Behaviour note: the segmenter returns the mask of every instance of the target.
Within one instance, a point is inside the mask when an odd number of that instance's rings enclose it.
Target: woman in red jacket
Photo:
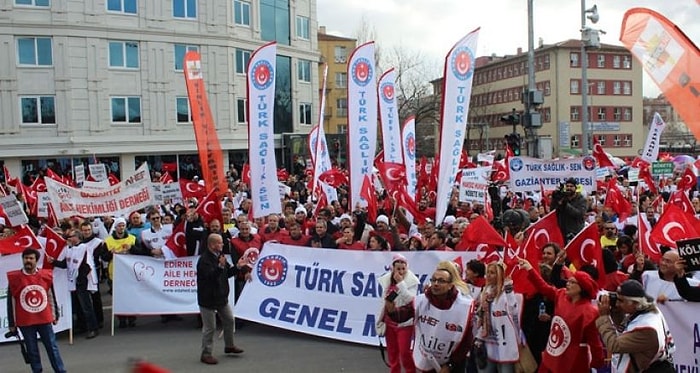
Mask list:
[[[591,276],[581,270],[572,274],[567,281],[566,289],[558,289],[546,283],[541,277],[538,271],[533,271],[531,264],[527,260],[518,258],[519,266],[528,271],[528,277],[539,292],[546,298],[551,300],[556,304],[547,345],[542,355],[542,362],[538,372],[555,372],[588,373],[593,368],[601,368],[604,363],[604,355],[602,343],[595,324],[598,314],[597,307],[590,302],[598,293],[598,286]]]

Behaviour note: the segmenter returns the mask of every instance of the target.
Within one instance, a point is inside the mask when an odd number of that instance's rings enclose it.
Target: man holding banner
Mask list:
[[[246,264],[246,258],[241,257],[234,267],[228,262],[222,252],[223,246],[222,236],[218,234],[209,234],[207,241],[208,250],[201,255],[197,263],[197,297],[203,324],[201,362],[209,365],[218,364],[218,360],[212,356],[213,336],[216,329],[216,315],[218,314],[221,319],[224,330],[225,352],[239,354],[245,352],[234,344],[234,320],[232,310],[228,301],[230,289],[229,284],[229,278],[237,275]]]

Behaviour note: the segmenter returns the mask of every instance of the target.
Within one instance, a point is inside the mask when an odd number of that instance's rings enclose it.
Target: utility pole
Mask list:
[[[597,11],[597,4],[590,9],[586,9],[585,0],[581,0],[581,31],[582,35],[581,50],[581,85],[582,107],[581,119],[582,149],[582,155],[588,155],[591,145],[591,134],[588,99],[588,75],[587,77],[588,64],[587,47],[600,48],[599,31],[594,29],[588,28],[586,24],[586,18],[590,19],[593,24],[597,23],[599,19],[599,15]]]
[[[523,93],[522,100],[524,107],[524,112],[522,118],[522,123],[525,130],[526,138],[528,145],[528,155],[532,157],[538,157],[539,153],[538,149],[539,141],[537,130],[542,126],[541,113],[536,109],[543,104],[543,96],[542,91],[536,90],[534,63],[534,39],[533,0],[528,0],[528,54],[527,58],[528,68],[528,82],[527,91]]]

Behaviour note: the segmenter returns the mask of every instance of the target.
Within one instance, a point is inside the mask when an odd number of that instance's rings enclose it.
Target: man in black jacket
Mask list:
[[[585,199],[577,190],[577,181],[573,177],[566,180],[562,197],[555,201],[553,198],[553,207],[557,212],[558,223],[565,241],[568,242],[585,227],[585,215],[587,208],[587,204]]]
[[[218,360],[212,356],[213,336],[216,329],[216,313],[220,316],[224,330],[225,353],[242,353],[243,350],[234,345],[234,318],[228,299],[230,290],[229,285],[229,278],[237,275],[246,262],[244,258],[240,258],[234,267],[228,262],[222,252],[223,246],[223,240],[221,234],[213,233],[208,236],[207,243],[208,250],[202,253],[197,264],[197,298],[203,325],[201,362],[208,364],[217,364]]]

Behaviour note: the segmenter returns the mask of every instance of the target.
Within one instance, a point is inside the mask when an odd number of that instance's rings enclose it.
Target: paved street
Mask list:
[[[236,333],[236,344],[246,351],[241,356],[227,356],[223,354],[223,339],[215,339],[215,355],[219,360],[219,365],[209,366],[199,363],[200,330],[195,328],[195,316],[187,315],[183,320],[162,324],[159,317],[140,317],[135,328],[117,329],[114,337],[110,336],[108,328],[103,329],[101,335],[91,340],[86,340],[83,335],[76,335],[73,345],[68,344],[68,331],[59,334],[59,347],[69,372],[127,372],[129,358],[142,358],[158,364],[175,372],[376,372],[389,371],[384,366],[377,347],[367,347],[320,338],[255,324],[249,322]],[[23,364],[17,343],[0,345],[0,371],[4,373],[30,372],[29,366]],[[44,372],[52,372],[50,365],[41,345]],[[106,309],[105,316],[109,314]]]

